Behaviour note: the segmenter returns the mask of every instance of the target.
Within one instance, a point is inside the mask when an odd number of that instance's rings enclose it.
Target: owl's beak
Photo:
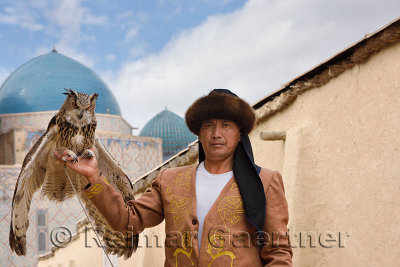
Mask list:
[[[83,112],[85,111],[81,111],[78,116],[79,119],[82,119],[83,115]]]

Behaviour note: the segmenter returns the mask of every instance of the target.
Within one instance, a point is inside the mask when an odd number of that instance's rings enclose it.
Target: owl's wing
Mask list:
[[[9,243],[12,250],[18,255],[26,255],[26,234],[29,224],[29,219],[28,215],[33,194],[42,186],[45,177],[46,167],[46,161],[51,149],[51,144],[56,128],[56,119],[55,115],[50,122],[46,131],[38,140],[27,154],[23,162],[22,168],[16,183],[12,202],[11,213],[11,218],[9,238]]]
[[[125,201],[134,199],[133,190],[133,186],[131,182],[126,173],[122,167],[112,156],[106,149],[97,136],[95,142],[95,147],[97,151],[98,162],[99,168],[102,173],[115,188],[120,191]]]
[[[121,233],[113,230],[106,220],[104,216],[100,213],[94,204],[89,200],[87,195],[81,192],[80,196],[83,201],[88,212],[89,216],[94,222],[95,231],[101,236],[107,253],[115,254],[119,256],[123,255],[125,259],[131,257],[133,253],[137,248],[138,244],[138,235],[124,235]]]
[[[123,169],[106,149],[97,136],[95,137],[95,150],[97,153],[98,165],[100,170],[109,183],[121,193],[125,201],[133,200],[134,199],[132,183]],[[134,251],[136,251],[138,244],[139,235],[131,235],[124,238],[120,233],[113,231],[104,218],[97,210],[90,201],[85,203],[90,213],[92,213],[91,217],[94,218],[97,225],[102,225],[104,231],[105,229],[103,238],[109,251],[120,256],[123,255],[127,258],[131,256]],[[115,246],[107,246],[108,240],[112,240]]]

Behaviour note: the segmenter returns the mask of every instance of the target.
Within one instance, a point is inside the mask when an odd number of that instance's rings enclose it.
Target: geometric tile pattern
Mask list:
[[[46,129],[48,124],[53,116],[55,115],[57,111],[52,112],[45,112],[29,113],[7,114],[0,114],[0,122],[1,120],[0,129],[0,134],[4,133],[11,129],[21,127],[35,127],[43,129]]]
[[[109,136],[101,134],[100,137],[102,142],[113,157],[123,166],[131,180],[133,181],[140,176],[156,167],[157,166],[162,163],[162,140],[159,138],[154,138],[134,136],[114,136],[116,135]]]
[[[52,246],[50,235],[54,229],[61,227],[68,228],[72,234],[76,233],[76,222],[85,215],[80,207],[76,197],[61,203],[56,203],[40,197],[40,192],[36,192],[33,198],[29,214],[29,218],[30,222],[27,234],[27,255],[20,257],[10,251],[8,238],[10,222],[10,215],[11,205],[14,188],[20,169],[19,167],[6,167],[0,165],[0,183],[1,187],[0,200],[0,260],[0,266],[35,266],[37,262],[37,256],[44,253],[48,252]],[[45,233],[45,241],[46,251],[39,251],[38,234]],[[44,227],[37,226],[38,218],[38,214],[45,212],[46,218]]]
[[[97,131],[117,132],[117,133],[121,134],[132,135],[132,126],[125,121],[121,116],[104,114],[100,114],[96,113],[97,125]]]
[[[40,192],[36,192],[33,198],[29,214],[30,222],[27,234],[27,256],[23,257],[18,256],[10,250],[8,241],[10,218],[11,203],[15,185],[21,166],[0,165],[0,266],[37,266],[37,256],[49,252],[52,246],[51,239],[51,235],[52,231],[60,227],[64,227],[70,230],[71,234],[76,233],[76,223],[85,216],[76,197],[74,197],[64,202],[56,203],[41,197]],[[158,138],[143,137],[112,133],[107,134],[102,132],[98,134],[102,142],[117,161],[124,167],[132,181],[162,163],[162,140]],[[37,128],[37,130],[28,127],[24,129],[18,129],[26,132],[23,148],[25,152],[29,151],[32,146],[43,133],[43,130]],[[44,234],[45,240],[45,251],[39,251],[39,236],[43,237]],[[45,226],[38,225],[38,216],[45,213]]]
[[[11,129],[15,128],[24,127],[33,127],[45,130],[52,117],[58,112],[56,111],[50,111],[46,112],[25,113],[7,114],[0,114],[0,134],[4,133]],[[96,113],[96,118],[98,123],[97,127],[97,131],[106,132],[115,132],[121,134],[132,135],[132,128],[121,116],[115,115],[102,114]]]

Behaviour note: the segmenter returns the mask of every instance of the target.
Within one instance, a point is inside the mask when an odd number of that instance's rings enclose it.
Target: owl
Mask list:
[[[67,155],[68,160],[76,161],[79,157],[93,157],[93,152],[89,149],[93,147],[97,158],[99,168],[110,184],[120,192],[126,201],[134,199],[132,185],[124,170],[107,151],[95,134],[96,126],[95,109],[98,93],[90,95],[77,92],[71,89],[66,89],[67,98],[58,112],[50,121],[47,129],[34,145],[25,158],[16,184],[12,202],[9,241],[11,249],[18,255],[26,255],[26,234],[29,224],[29,219],[28,215],[33,194],[41,187],[41,194],[51,200],[56,201],[63,201],[76,195],[67,176],[69,176],[80,198],[85,205],[90,218],[95,224],[96,231],[102,236],[107,252],[129,258],[138,246],[138,235],[124,236],[110,227],[103,216],[91,202],[83,191],[88,182],[86,177],[80,175],[69,168],[65,168],[64,164],[54,157],[53,150]]]

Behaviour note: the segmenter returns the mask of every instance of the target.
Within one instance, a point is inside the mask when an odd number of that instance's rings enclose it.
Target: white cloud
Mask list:
[[[7,79],[10,74],[4,67],[0,67],[0,88],[6,79]]]
[[[89,9],[82,6],[82,0],[43,0],[41,6],[38,5],[48,22],[48,32],[58,37],[58,41],[55,45],[56,49],[61,53],[74,59],[90,67],[94,67],[94,59],[93,59],[81,52],[79,48],[82,43],[93,42],[97,41],[95,35],[87,33],[83,34],[85,26],[103,26],[107,25],[109,21],[107,16],[94,16]],[[40,47],[36,50],[42,52],[43,48]]]
[[[120,104],[124,116],[132,125],[142,127],[153,116],[167,106],[171,110],[183,116],[188,106],[197,98],[208,93],[212,88],[229,88],[252,104],[279,88],[283,84],[363,37],[365,33],[374,31],[395,18],[400,7],[400,1],[386,1],[385,5],[371,1],[337,1],[303,0],[294,1],[286,0],[275,1],[251,0],[242,9],[229,14],[211,16],[202,24],[173,37],[159,54],[153,54],[132,62],[128,62],[114,75],[108,75],[116,78],[109,82]]]
[[[54,46],[54,47],[58,52],[75,60],[81,63],[90,68],[92,68],[95,64],[94,60],[78,50],[78,49],[69,46],[62,43],[60,43]],[[49,47],[44,45],[39,47],[35,50],[35,56],[46,54],[50,52]]]
[[[57,42],[53,44],[58,51],[75,59],[90,67],[94,66],[94,60],[80,51],[80,44],[85,43],[96,42],[96,36],[89,31],[85,31],[84,27],[107,26],[109,22],[108,16],[100,16],[94,15],[91,10],[82,5],[83,0],[25,0],[23,1],[10,1],[8,5],[4,9],[4,13],[0,13],[0,23],[15,25],[28,29],[32,31],[43,30],[49,35],[56,38]],[[49,52],[49,48],[46,44],[42,44],[35,49],[36,54],[43,54]]]
[[[124,41],[122,42],[127,43],[131,41],[138,35],[138,31],[137,27],[133,26],[134,27],[130,27],[127,31],[125,35]]]
[[[86,15],[88,16],[84,16],[83,21],[84,24],[100,26],[103,26],[108,24],[108,17],[104,16],[94,16],[90,13]]]
[[[128,10],[124,12],[117,14],[116,13],[115,20],[118,22],[114,23],[123,31],[125,31],[125,34],[123,40],[119,43],[125,45],[129,43],[137,37],[138,37],[141,26],[144,23],[148,20],[148,16],[144,13],[139,10],[138,8],[134,13],[132,10]]]
[[[57,46],[55,47],[64,55],[70,57],[79,62],[85,65],[90,68],[94,68],[93,67],[95,64],[94,60],[85,54],[79,51],[78,49],[72,48],[61,43]]]
[[[137,58],[142,57],[147,54],[146,53],[148,48],[148,44],[144,42],[139,42],[129,49],[129,54],[130,58]]]
[[[58,33],[60,40],[58,46],[63,45],[76,48],[78,47],[82,40],[82,27],[86,25],[98,25],[102,26],[108,24],[108,18],[105,16],[95,16],[86,8],[81,5],[81,0],[62,0],[54,1],[52,3],[48,8],[44,8],[43,12],[49,22],[49,24],[56,28],[55,33]]]
[[[124,20],[129,19],[133,17],[133,12],[131,11],[125,11],[125,12],[118,14],[116,17],[117,20]]]
[[[19,26],[23,28],[25,28],[31,31],[36,31],[41,30],[43,29],[43,25],[37,22],[37,16],[34,11],[33,13],[27,8],[23,5],[19,4],[15,4],[15,6],[9,6],[4,8],[4,13],[0,13],[0,23]]]
[[[117,57],[113,54],[108,54],[105,56],[105,60],[108,61],[114,61],[116,58]]]

